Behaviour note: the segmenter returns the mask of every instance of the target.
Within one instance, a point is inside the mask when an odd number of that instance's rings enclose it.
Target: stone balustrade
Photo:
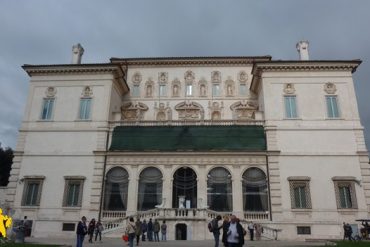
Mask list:
[[[252,119],[248,120],[203,120],[199,121],[199,120],[195,121],[189,120],[179,120],[157,121],[149,121],[145,120],[141,121],[110,121],[111,128],[118,126],[188,126],[186,125],[195,126],[209,126],[213,125],[220,126],[243,125],[254,125],[263,126],[265,122],[262,120],[255,120]]]

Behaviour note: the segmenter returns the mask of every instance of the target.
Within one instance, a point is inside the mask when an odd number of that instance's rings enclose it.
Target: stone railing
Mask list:
[[[104,210],[102,213],[102,217],[105,218],[122,218],[126,217],[126,211],[110,211]]]
[[[255,120],[252,119],[248,120],[195,120],[179,120],[157,121],[110,121],[110,123],[111,127],[120,126],[195,126],[209,126],[213,125],[218,126],[244,125],[258,125],[262,126],[265,122],[262,120]]]
[[[267,212],[250,212],[246,211],[248,212],[244,212],[244,218],[245,220],[256,221],[264,221],[269,220],[269,213]]]
[[[283,230],[274,228],[264,225],[262,225],[263,229],[262,238],[268,239],[271,240],[278,240],[278,233],[282,231]]]

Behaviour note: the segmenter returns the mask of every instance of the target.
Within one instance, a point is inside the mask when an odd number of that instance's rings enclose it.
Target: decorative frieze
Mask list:
[[[127,102],[126,104],[125,102],[121,108],[122,116],[122,120],[131,121],[138,121],[143,120],[144,116],[144,114],[148,109],[148,105],[147,107],[144,103],[138,102],[139,103],[131,102]]]
[[[178,113],[178,119],[183,120],[203,120],[204,118],[204,111],[203,107],[199,104],[195,102],[189,101],[185,101],[180,103],[175,106],[175,109]]]
[[[233,119],[235,120],[239,120],[254,119],[254,113],[258,108],[258,102],[254,101],[248,101],[242,100],[244,101],[239,101],[231,105],[230,108],[232,110],[233,114]]]

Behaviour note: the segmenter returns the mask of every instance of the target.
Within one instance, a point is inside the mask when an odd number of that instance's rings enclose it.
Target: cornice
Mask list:
[[[361,63],[361,60],[318,60],[300,61],[302,60],[294,61],[278,61],[266,61],[258,62],[254,63],[252,71],[253,78],[250,86],[250,90],[256,93],[258,88],[261,78],[263,72],[288,72],[321,71],[351,71],[353,74]]]
[[[256,62],[270,61],[272,56],[265,56],[245,57],[239,56],[241,57],[174,57],[152,58],[112,58],[109,60],[113,63],[117,63],[125,66],[222,66],[241,65],[252,64]]]
[[[107,63],[102,64],[70,64],[48,65],[28,65],[26,64],[21,67],[26,71],[29,76],[37,75],[52,74],[77,74],[100,73],[117,73],[123,75],[124,73],[121,68],[121,67],[115,64]]]

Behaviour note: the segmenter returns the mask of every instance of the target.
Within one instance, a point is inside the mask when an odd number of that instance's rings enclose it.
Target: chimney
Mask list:
[[[309,55],[308,50],[309,42],[307,41],[301,41],[297,43],[296,47],[299,53],[300,59],[301,60],[309,60]]]
[[[78,44],[73,46],[72,51],[72,64],[81,64],[81,59],[84,52],[84,50],[82,46],[78,43]]]

